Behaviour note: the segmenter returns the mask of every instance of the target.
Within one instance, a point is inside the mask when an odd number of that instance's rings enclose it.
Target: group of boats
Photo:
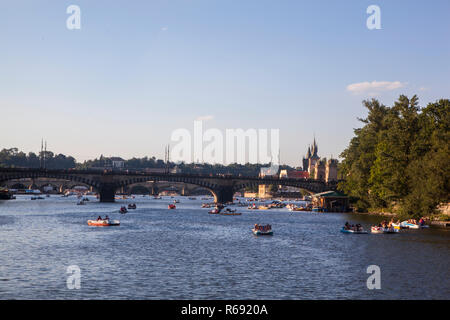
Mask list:
[[[384,221],[377,225],[371,227],[370,232],[374,234],[393,234],[397,233],[402,229],[417,229],[428,228],[429,226],[425,224],[425,220],[422,218],[418,221],[415,219],[411,219],[400,222],[401,221],[395,222],[391,221],[391,222]],[[360,224],[352,225],[351,226],[347,221],[343,228],[342,226],[341,232],[345,233],[364,234],[368,234]]]
[[[365,230],[361,224],[349,224],[347,221],[340,231],[343,233],[358,234],[368,234],[369,232],[373,234],[393,234],[397,233],[402,229],[416,229],[429,228],[422,217],[419,221],[412,219],[394,222],[393,220],[389,222],[385,221],[381,222],[380,224],[371,226],[369,231]],[[306,206],[296,205],[291,203],[285,204],[279,201],[273,201],[272,203],[264,204],[258,206],[254,203],[247,207],[251,210],[268,210],[272,208],[281,208],[285,207],[290,211],[314,211],[311,206]],[[235,209],[231,209],[221,204],[204,203],[201,207],[204,208],[211,208],[213,209],[207,212],[212,215],[220,215],[237,216],[242,214]],[[120,220],[111,220],[107,215],[104,219],[100,216],[95,220],[88,220],[87,222],[89,226],[97,226],[101,227],[106,226],[120,226]],[[269,224],[255,224],[251,230],[255,236],[272,236],[273,234],[272,226]],[[136,209],[136,203],[129,203],[128,207],[122,206],[119,211],[122,214],[127,213],[129,209]],[[168,209],[176,209],[176,203],[179,203],[178,199],[168,205]],[[88,201],[90,199],[81,199],[80,202]],[[243,202],[241,206],[247,206]]]
[[[88,220],[87,223],[90,226],[96,226],[100,227],[109,226],[119,226],[121,221],[117,220],[113,220],[111,219],[106,215],[105,219],[100,216],[95,220]],[[136,209],[137,207],[135,203],[132,203],[127,206],[121,206],[120,210],[119,208],[119,213],[123,214],[127,213],[129,209]]]

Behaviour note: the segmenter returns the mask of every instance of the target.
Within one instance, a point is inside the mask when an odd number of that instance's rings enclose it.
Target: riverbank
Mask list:
[[[428,223],[432,226],[442,228],[450,228],[450,221],[431,221]]]
[[[396,214],[391,212],[386,212],[375,210],[377,211],[370,210],[372,211],[364,212],[359,212],[355,210],[356,211],[350,211],[347,213],[355,214],[366,215],[379,216],[392,217],[396,217]]]
[[[359,212],[353,211],[355,212],[347,212],[351,214],[365,215],[372,216],[385,217],[394,218],[398,216],[395,213],[389,212],[372,211],[366,212]],[[443,228],[450,228],[450,221],[440,220],[433,220],[428,217],[425,218],[427,224],[434,227]]]

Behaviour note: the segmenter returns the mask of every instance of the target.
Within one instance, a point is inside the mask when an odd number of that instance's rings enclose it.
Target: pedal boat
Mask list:
[[[238,216],[242,214],[243,213],[233,212],[229,212],[226,211],[218,213],[221,215],[234,216]]]
[[[349,229],[350,230],[348,230],[344,228],[342,228],[341,231],[343,233],[361,234],[368,234],[368,232],[363,230],[361,231],[357,231]]]
[[[120,221],[118,220],[88,220],[87,222],[89,226],[96,226],[100,227],[109,226],[118,226],[120,225]]]
[[[410,223],[406,221],[404,221],[400,223],[400,225],[402,228],[415,229],[427,228],[430,226],[423,224],[418,224]]]
[[[269,231],[264,231],[258,230],[254,228],[252,228],[252,231],[254,235],[259,236],[272,236],[273,234],[273,233],[272,229],[268,230]]]
[[[400,231],[394,227],[390,228],[386,228],[374,226],[372,227],[371,228],[371,233],[378,234],[390,234],[397,233]]]

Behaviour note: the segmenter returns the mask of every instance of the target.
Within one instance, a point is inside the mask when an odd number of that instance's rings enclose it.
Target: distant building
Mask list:
[[[318,160],[315,162],[314,169],[314,179],[319,180],[325,180],[326,172],[326,160]]]
[[[306,157],[303,157],[302,161],[303,165],[303,171],[308,172],[309,176],[314,179],[321,180],[326,182],[330,182],[337,181],[337,170],[338,160],[334,159],[327,160],[326,158],[322,159],[318,156],[318,146],[314,137],[314,140],[312,146],[309,146],[307,152]]]
[[[273,195],[273,185],[259,185],[258,188],[258,197],[261,198],[271,198]],[[278,174],[278,172],[272,172],[271,168],[261,168],[259,176],[262,178],[267,177],[276,177]]]
[[[307,171],[311,177],[311,175],[313,170],[316,163],[320,158],[318,155],[318,147],[315,138],[314,139],[313,144],[312,146],[308,146],[307,155],[302,159],[303,167],[303,171]]]
[[[309,178],[309,174],[307,171],[299,170],[287,170],[285,169],[280,171],[279,179],[307,179]],[[289,186],[283,186],[279,185],[279,191],[284,193],[287,192],[298,192],[298,188],[293,187]]]
[[[170,173],[176,174],[178,173],[182,173],[182,170],[177,166],[176,166],[170,170]]]
[[[109,160],[111,164],[112,168],[121,169],[125,167],[125,160],[119,157],[110,157]]]
[[[334,159],[329,159],[326,166],[325,179],[325,181],[328,182],[336,181],[338,180],[337,175],[337,170],[338,160]]]
[[[91,169],[101,170],[122,169],[125,167],[125,160],[119,157],[103,157],[103,155],[101,155],[99,160],[97,163],[97,165],[92,167]]]
[[[280,171],[280,176],[279,174],[280,179],[284,178],[291,179],[307,179],[309,178],[309,174],[307,171],[299,170],[288,170],[284,169]]]

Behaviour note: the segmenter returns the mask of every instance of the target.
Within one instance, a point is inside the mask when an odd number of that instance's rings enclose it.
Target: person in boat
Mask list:
[[[422,218],[424,217],[420,218],[419,223],[422,227],[425,223],[425,220]]]
[[[109,220],[109,219],[108,215],[106,215],[104,220]]]
[[[97,221],[98,221],[102,220],[101,216],[98,216]]]
[[[346,230],[349,230],[350,229],[350,225],[347,221],[344,226],[345,231]]]

